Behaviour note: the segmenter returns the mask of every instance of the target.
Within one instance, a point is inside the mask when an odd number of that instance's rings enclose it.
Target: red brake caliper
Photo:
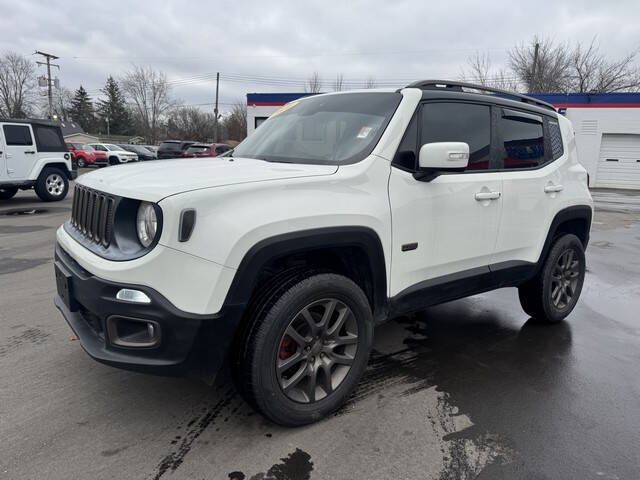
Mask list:
[[[279,349],[279,353],[278,355],[281,360],[285,360],[289,358],[295,354],[297,350],[297,346],[295,341],[289,336],[285,335],[282,340]]]

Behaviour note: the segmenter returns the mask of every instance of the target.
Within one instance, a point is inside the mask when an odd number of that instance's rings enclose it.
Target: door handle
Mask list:
[[[564,189],[563,185],[548,185],[544,187],[544,192],[547,193],[553,193],[560,192]]]
[[[34,154],[37,152],[33,151],[24,151],[25,154]]]
[[[494,200],[499,199],[502,193],[498,192],[491,191],[489,192],[480,192],[475,194],[475,200],[479,201]]]

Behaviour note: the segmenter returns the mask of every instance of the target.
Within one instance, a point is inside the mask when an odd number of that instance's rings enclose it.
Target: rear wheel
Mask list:
[[[86,165],[85,159],[82,157],[78,157],[77,160],[77,164],[78,168],[84,168]]]
[[[41,173],[36,183],[35,189],[36,193],[40,199],[46,202],[57,201],[63,200],[66,196],[69,186],[68,180],[66,175],[61,169],[54,167],[46,167]]]
[[[17,194],[18,190],[18,188],[14,187],[3,187],[5,188],[0,188],[0,200],[8,200],[12,198]]]
[[[367,297],[355,283],[344,276],[333,274],[317,274],[285,285],[265,299],[262,307],[256,309],[247,332],[247,337],[241,349],[237,374],[240,390],[250,403],[271,420],[282,425],[295,426],[314,422],[334,411],[342,405],[361,377],[367,364],[373,336],[373,320]]]
[[[572,234],[566,234],[555,241],[540,271],[534,279],[519,288],[519,298],[523,309],[537,321],[544,323],[555,323],[560,321],[570,314],[577,302],[581,292],[584,280],[586,265],[583,245],[579,238]]]

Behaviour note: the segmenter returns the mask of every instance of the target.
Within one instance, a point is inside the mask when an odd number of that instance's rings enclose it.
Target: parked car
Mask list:
[[[191,141],[168,140],[161,143],[158,149],[158,159],[177,158],[181,157],[183,152],[190,146],[197,142]]]
[[[225,144],[196,144],[191,145],[183,152],[182,157],[215,157],[224,153],[231,149],[231,147]]]
[[[140,145],[128,144],[117,144],[125,150],[137,154],[139,161],[148,161],[157,159],[157,155],[146,148]]]
[[[153,153],[157,156],[159,147],[156,145],[141,145],[145,148]]]
[[[120,146],[114,144],[100,143],[91,143],[89,145],[99,152],[104,152],[107,157],[108,163],[110,165],[122,164],[132,162],[138,161],[138,157],[135,153],[125,150]]]
[[[105,152],[97,152],[94,148],[87,144],[75,143],[66,143],[67,147],[69,151],[75,159],[80,169],[89,166],[102,166],[107,165],[108,160]]]
[[[209,380],[223,365],[230,365],[240,392],[268,418],[279,424],[293,426],[314,422],[339,408],[352,392],[364,372],[372,346],[374,326],[387,319],[420,310],[428,306],[503,287],[517,287],[522,309],[538,323],[558,323],[571,313],[581,293],[593,208],[585,170],[578,161],[572,124],[547,103],[523,95],[460,82],[421,81],[401,89],[323,94],[298,100],[269,120],[219,161],[164,162],[151,169],[133,165],[126,174],[108,169],[79,178],[72,217],[58,230],[55,259],[58,294],[54,301],[92,358],[117,367],[157,373],[207,372]],[[105,197],[116,213],[95,219]]]
[[[0,200],[9,200],[20,190],[34,189],[39,198],[44,201],[60,201],[66,197],[69,186],[69,181],[77,177],[77,166],[70,156],[59,125],[45,120],[22,120],[0,119]]]

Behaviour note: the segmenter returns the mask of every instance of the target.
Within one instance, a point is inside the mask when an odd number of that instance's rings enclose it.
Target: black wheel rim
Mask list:
[[[312,403],[323,399],[332,394],[346,378],[355,360],[357,351],[358,331],[356,319],[351,309],[341,301],[332,298],[315,301],[304,307],[294,316],[281,337],[276,354],[275,365],[278,382],[284,394],[291,400],[302,403]]]
[[[555,308],[562,310],[568,307],[571,303],[575,296],[580,276],[580,260],[575,258],[575,251],[571,248],[566,250],[559,256],[551,274],[551,299]]]

